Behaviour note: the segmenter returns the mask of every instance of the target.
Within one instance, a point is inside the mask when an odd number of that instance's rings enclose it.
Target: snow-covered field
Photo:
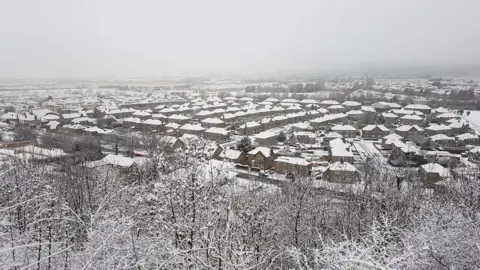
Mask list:
[[[468,115],[464,114],[464,118],[470,122],[470,126],[478,132],[476,133],[480,133],[480,111],[469,111],[470,113],[470,115],[466,116]]]

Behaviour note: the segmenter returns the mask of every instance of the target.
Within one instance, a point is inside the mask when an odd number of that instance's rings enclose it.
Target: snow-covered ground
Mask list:
[[[466,116],[468,115],[464,114],[464,119],[468,120],[470,123],[470,127],[475,130],[476,130],[477,134],[480,134],[480,111],[469,111],[470,113],[470,115]]]

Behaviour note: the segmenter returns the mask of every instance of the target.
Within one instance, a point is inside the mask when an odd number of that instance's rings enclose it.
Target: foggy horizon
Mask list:
[[[0,4],[0,79],[77,78],[159,78],[163,76],[246,76],[258,74],[324,74],[354,70],[359,70],[420,67],[459,68],[467,67],[478,68],[480,59],[480,33],[475,29],[480,2],[468,0],[454,3],[450,1],[315,1],[243,1],[239,2],[211,1],[131,1],[53,1],[4,2]]]

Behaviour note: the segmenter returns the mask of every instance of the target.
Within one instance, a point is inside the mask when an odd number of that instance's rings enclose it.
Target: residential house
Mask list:
[[[341,105],[345,107],[347,111],[354,110],[360,110],[362,105],[361,104],[361,103],[354,101],[346,101],[341,104]]]
[[[422,179],[423,183],[425,187],[433,187],[435,183],[437,183],[438,182],[449,176],[448,170],[444,168],[444,167],[437,163],[426,163],[428,164],[421,165],[419,171],[419,173]]]
[[[400,120],[401,124],[406,125],[418,125],[422,123],[424,119],[421,117],[417,115],[406,115],[400,118]]]
[[[442,134],[438,134],[430,137],[430,139],[432,143],[434,146],[451,147],[455,146],[455,138],[447,136],[448,135]]]
[[[364,139],[375,140],[376,140],[380,139],[389,134],[390,130],[383,125],[368,125],[362,129],[362,136]]]
[[[385,122],[384,121],[384,125],[387,127],[392,127],[394,125],[398,118],[398,116],[393,113],[385,112],[381,114]]]
[[[402,126],[401,126],[396,129],[396,133],[401,136],[406,140],[419,141],[417,142],[423,141],[425,133],[423,129],[420,127],[416,125],[404,125]]]
[[[391,150],[393,146],[393,142],[397,140],[403,140],[403,137],[395,133],[394,133],[387,135],[382,138],[382,147],[387,150]]]
[[[179,131],[183,133],[183,134],[187,134],[199,136],[203,136],[205,130],[206,129],[199,125],[189,124],[185,124],[179,128]]]
[[[441,124],[440,125],[436,124],[431,124],[423,130],[430,136],[436,135],[439,134],[450,134],[452,129],[449,127],[445,125]]]
[[[418,104],[410,104],[405,107],[406,110],[410,110],[419,111],[425,114],[430,114],[432,109],[428,105]]]
[[[268,146],[275,145],[278,143],[277,138],[278,138],[278,134],[275,133],[270,131],[264,131],[259,133],[254,136],[256,143],[261,146]]]
[[[323,172],[322,179],[331,182],[341,183],[348,184],[352,184],[360,181],[361,180],[359,171],[350,163],[345,161],[338,161],[329,165],[327,169]]]
[[[243,165],[246,165],[248,161],[247,155],[244,152],[232,149],[225,149],[219,154],[218,159],[226,161]]]
[[[295,176],[308,176],[311,172],[312,164],[306,160],[302,158],[296,157],[282,156],[278,156],[274,161],[274,166],[275,172],[283,174],[288,174],[286,173],[292,174]]]
[[[202,126],[203,127],[207,128],[212,127],[225,127],[225,122],[218,118],[208,118],[204,119],[200,122]]]
[[[264,170],[274,167],[274,160],[276,159],[276,155],[272,149],[270,148],[259,146],[249,152],[248,153],[248,164],[253,168]]]
[[[295,132],[294,135],[299,143],[306,144],[315,144],[316,140],[316,136],[315,133],[311,132],[303,131],[297,131],[299,132]]]
[[[480,145],[480,141],[479,136],[471,133],[466,133],[459,135],[455,136],[455,137],[459,146],[472,145],[476,145],[474,146]]]
[[[230,132],[227,130],[223,128],[215,127],[211,127],[205,131],[204,136],[205,139],[214,141],[219,142],[224,142],[229,140],[230,138]]]
[[[257,133],[261,131],[261,126],[259,123],[252,121],[250,122],[248,122],[240,126],[238,130],[240,134],[245,135],[251,135]]]
[[[356,137],[357,133],[357,132],[356,128],[350,125],[336,125],[331,128],[331,131],[341,134],[344,138],[352,138]]]
[[[329,146],[328,144],[329,152],[329,162],[343,161],[341,160],[352,163],[354,162],[354,156],[351,149],[352,145],[344,140],[344,139],[337,138],[329,141]]]

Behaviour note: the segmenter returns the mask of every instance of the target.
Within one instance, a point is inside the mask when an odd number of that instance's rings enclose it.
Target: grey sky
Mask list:
[[[217,72],[224,74],[266,72],[313,72],[372,65],[472,65],[480,63],[480,0],[307,0],[288,1],[274,0],[243,0],[239,1],[219,0],[164,1],[80,0],[0,0],[0,78],[81,77],[159,77],[163,75],[199,75]]]

